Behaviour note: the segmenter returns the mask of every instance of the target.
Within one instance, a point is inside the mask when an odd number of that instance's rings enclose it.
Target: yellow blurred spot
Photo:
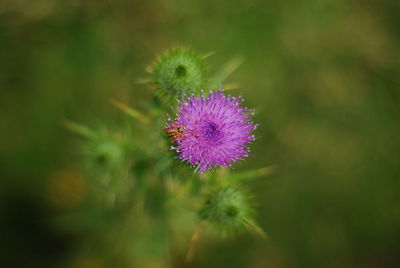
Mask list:
[[[51,201],[55,205],[59,207],[73,207],[77,205],[81,201],[86,189],[85,181],[81,173],[71,170],[59,170],[52,174],[49,181],[49,194]]]

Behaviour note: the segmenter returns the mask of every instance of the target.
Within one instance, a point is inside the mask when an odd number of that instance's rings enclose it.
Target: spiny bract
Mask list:
[[[210,223],[220,231],[227,234],[241,231],[248,228],[252,221],[253,210],[249,203],[249,199],[246,194],[233,187],[223,187],[209,194],[199,213],[200,217],[204,220]]]
[[[176,48],[166,52],[154,62],[150,70],[152,77],[152,79],[158,89],[157,94],[163,101],[169,103],[184,94],[198,93],[205,85],[207,73],[203,57],[197,54],[191,50],[186,48]]]

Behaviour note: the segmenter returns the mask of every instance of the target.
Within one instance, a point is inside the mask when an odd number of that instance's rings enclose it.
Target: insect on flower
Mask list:
[[[164,129],[168,137],[172,139],[172,142],[176,142],[176,141],[181,139],[183,134],[184,134],[185,128],[184,126],[179,126],[173,123],[171,125],[165,128]]]
[[[196,172],[202,173],[217,166],[230,167],[235,163],[249,156],[249,150],[248,144],[257,138],[250,133],[259,125],[252,123],[251,118],[254,114],[250,109],[240,107],[244,100],[240,97],[225,96],[223,90],[219,90],[205,95],[202,92],[199,96],[193,95],[184,97],[179,103],[179,109],[174,120],[169,120],[166,130],[169,137],[173,138],[173,142],[177,144],[170,149],[177,151],[180,159],[196,167]]]

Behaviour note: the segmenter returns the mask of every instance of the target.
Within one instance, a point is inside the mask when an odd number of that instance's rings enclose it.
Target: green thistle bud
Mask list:
[[[85,158],[84,163],[91,175],[90,177],[93,183],[113,195],[106,198],[110,198],[110,205],[114,203],[115,199],[114,194],[122,191],[122,187],[124,187],[126,177],[125,177],[124,173],[127,167],[127,148],[117,137],[105,136],[102,135],[85,141],[82,153]]]
[[[84,125],[79,124],[69,120],[65,120],[65,126],[73,132],[85,138],[85,141],[83,145],[82,152],[86,158],[88,163],[95,168],[101,168],[112,169],[120,166],[125,161],[126,151],[126,144],[122,141],[126,137],[119,135],[112,135],[107,128],[102,128],[96,131]]]
[[[92,141],[88,152],[92,162],[97,165],[102,167],[111,168],[119,166],[124,160],[125,153],[122,144],[113,139],[109,138],[102,138],[97,140]]]
[[[212,224],[219,232],[230,234],[239,232],[254,225],[252,220],[253,210],[249,202],[248,196],[244,193],[235,188],[227,187],[218,190],[212,193],[207,197],[205,202],[199,213],[202,219]]]
[[[184,94],[196,94],[205,86],[206,82],[207,73],[203,57],[193,52],[192,50],[184,48],[176,48],[166,52],[155,61],[150,69],[152,80],[158,89],[157,94],[165,103],[169,104],[177,98],[181,97]]]

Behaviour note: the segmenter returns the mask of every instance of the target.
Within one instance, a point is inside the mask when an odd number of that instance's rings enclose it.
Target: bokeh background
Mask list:
[[[400,2],[396,0],[309,0],[290,1],[236,0],[207,0],[195,1],[173,0],[138,1],[76,0],[1,0],[0,5],[0,254],[2,267],[109,267],[98,255],[82,261],[74,257],[80,242],[80,233],[66,232],[54,226],[52,219],[61,212],[79,205],[85,190],[79,171],[68,169],[74,158],[72,142],[73,137],[61,122],[66,118],[88,123],[99,121],[111,124],[119,114],[110,103],[111,98],[123,100],[135,107],[144,107],[152,95],[147,85],[136,82],[147,76],[145,68],[157,54],[174,45],[187,45],[204,54],[216,52],[206,60],[212,74],[232,58],[243,57],[245,62],[225,82],[239,86],[230,93],[245,96],[247,106],[256,108],[255,121],[262,123],[256,134],[261,137],[252,146],[254,156],[238,166],[239,170],[274,165],[275,173],[250,183],[257,202],[257,220],[269,236],[267,240],[245,234],[233,239],[201,243],[191,267],[398,267],[400,263],[400,131]],[[56,182],[68,177],[66,184]],[[183,267],[177,261],[172,267]]]

